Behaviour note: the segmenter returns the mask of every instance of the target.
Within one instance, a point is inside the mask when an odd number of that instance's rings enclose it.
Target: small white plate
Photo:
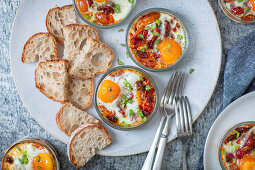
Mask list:
[[[255,92],[251,92],[251,93],[245,95],[238,99],[232,103],[225,109],[222,112],[215,121],[211,128],[207,137],[207,138],[204,150],[204,168],[207,170],[216,170],[221,169],[218,156],[218,150],[219,144],[221,139],[227,131],[228,130],[235,125],[242,122],[249,121],[255,121]]]

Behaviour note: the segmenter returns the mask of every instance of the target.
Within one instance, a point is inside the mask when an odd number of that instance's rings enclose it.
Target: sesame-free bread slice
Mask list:
[[[64,54],[63,58],[69,60],[71,64],[75,58],[80,54],[80,52],[84,47],[86,43],[88,37],[90,37],[94,39],[99,39],[98,31],[95,28],[88,25],[76,24],[69,24],[71,25],[64,26],[63,31],[65,40],[64,47]]]
[[[70,162],[77,168],[79,168],[83,166],[95,155],[97,151],[101,150],[107,146],[112,142],[111,138],[109,134],[103,126],[99,124],[83,124],[73,132],[71,136],[67,145],[67,152]]]
[[[28,39],[24,46],[22,54],[22,63],[29,63],[36,62],[39,60],[40,62],[48,60],[53,60],[58,58],[58,47],[55,39],[51,34],[47,33],[38,33],[36,34],[35,34]]]
[[[46,27],[49,33],[53,35],[57,40],[59,43],[64,44],[64,39],[65,41],[63,34],[63,26],[71,24],[77,23],[75,13],[74,6],[72,5],[69,5],[61,7],[56,7],[49,10],[46,19]]]
[[[93,96],[93,80],[91,79],[83,80],[69,77],[68,81],[67,98],[68,98],[70,103],[71,103],[78,108],[82,110],[84,110],[88,108],[91,104]]]
[[[68,101],[67,94],[67,88],[66,88],[68,81],[68,76],[67,71],[68,65],[68,61],[63,59],[57,59],[59,60],[52,61],[40,62],[38,66],[35,71],[35,84],[38,89],[46,96],[51,99],[58,102],[64,102]]]
[[[73,61],[71,62],[70,63],[68,72],[70,76],[75,77],[81,79],[85,79],[92,78],[99,74],[107,72],[109,68],[110,68],[114,57],[113,52],[106,44],[102,43],[99,41],[88,37],[86,43],[83,48]]]
[[[100,121],[89,114],[77,108],[73,105],[70,103],[65,103],[60,109],[58,113],[56,115],[56,122],[59,129],[69,136],[71,136],[71,133],[75,130],[81,125],[85,123],[96,123],[94,124],[100,123]]]

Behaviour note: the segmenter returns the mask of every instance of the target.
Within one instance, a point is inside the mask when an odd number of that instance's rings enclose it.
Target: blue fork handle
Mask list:
[[[141,170],[151,170],[152,168],[153,162],[155,155],[157,146],[161,133],[164,123],[164,121],[166,117],[162,117],[160,121],[159,126],[157,130],[154,138],[149,151],[143,166]]]
[[[170,121],[172,116],[167,116],[167,119],[163,130],[161,136],[159,143],[157,152],[153,167],[153,170],[160,170],[161,168],[164,155],[165,149],[167,143],[169,132],[169,125],[170,125],[169,121]]]

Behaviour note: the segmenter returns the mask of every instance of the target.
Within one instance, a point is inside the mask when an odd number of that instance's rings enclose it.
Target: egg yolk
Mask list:
[[[251,6],[251,7],[254,12],[255,12],[255,0],[251,0],[249,1]]]
[[[240,170],[255,170],[255,156],[249,155],[245,155],[240,161],[238,166]]]
[[[107,2],[107,0],[94,0],[99,3]]]
[[[171,64],[175,63],[178,58],[180,57],[182,53],[182,49],[178,42],[170,38],[167,38],[163,40],[158,44],[158,48],[161,55],[161,60],[166,64]]]
[[[120,88],[118,84],[110,80],[106,80],[100,85],[99,90],[98,96],[100,100],[101,100],[105,103],[110,103],[114,101],[118,96],[120,92]]]
[[[39,154],[35,157],[34,158],[32,162],[33,170],[54,170],[54,166],[53,161],[51,157],[48,153],[41,153]]]

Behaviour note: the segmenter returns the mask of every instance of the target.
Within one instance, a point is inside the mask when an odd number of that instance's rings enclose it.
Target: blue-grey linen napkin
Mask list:
[[[223,109],[228,106],[231,102],[235,100],[244,94],[255,90],[255,80],[254,82],[255,76],[255,31],[254,31],[248,35],[235,44],[228,52],[226,62],[224,73],[224,77],[223,100],[222,108],[220,110],[218,114],[220,114]],[[204,169],[203,164],[203,150],[197,167],[197,170],[202,170]]]

